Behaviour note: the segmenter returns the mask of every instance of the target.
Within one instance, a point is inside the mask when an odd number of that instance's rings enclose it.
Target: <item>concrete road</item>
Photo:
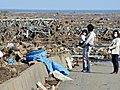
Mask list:
[[[111,73],[113,69],[112,67],[112,63],[110,62],[102,62],[96,65],[91,66],[91,73],[74,72],[73,73],[72,71],[70,77],[74,80],[72,81],[63,82],[60,86],[60,89],[58,90],[120,90],[120,76],[119,72],[118,74],[109,74]]]

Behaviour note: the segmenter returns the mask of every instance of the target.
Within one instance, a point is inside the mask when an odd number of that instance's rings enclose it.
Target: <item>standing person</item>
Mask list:
[[[87,30],[83,30],[80,36],[79,44],[81,47],[84,43],[86,39],[87,34]]]
[[[90,72],[90,57],[89,59],[90,52],[92,48],[92,47],[94,44],[94,39],[96,36],[96,35],[93,30],[94,30],[94,26],[91,24],[90,23],[87,27],[89,33],[87,37],[87,39],[83,45],[82,44],[83,50],[83,68],[82,72]]]
[[[110,74],[116,73],[117,74],[119,70],[118,55],[119,57],[120,51],[120,43],[119,32],[120,31],[117,30],[113,31],[113,39],[111,44],[109,48],[111,50],[112,56],[112,61],[114,69],[114,71]]]

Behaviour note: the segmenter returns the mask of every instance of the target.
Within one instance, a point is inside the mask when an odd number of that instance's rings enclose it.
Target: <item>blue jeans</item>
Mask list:
[[[89,59],[90,52],[92,47],[88,46],[85,46],[83,49],[83,70],[89,72],[90,72],[90,57]]]
[[[112,54],[112,61],[114,69],[114,71],[112,71],[118,73],[119,68],[119,64],[118,59],[119,55],[117,54]]]

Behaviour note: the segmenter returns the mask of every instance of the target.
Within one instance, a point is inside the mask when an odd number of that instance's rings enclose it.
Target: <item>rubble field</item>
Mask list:
[[[106,48],[109,43],[112,39],[112,31],[115,30],[120,30],[120,14],[116,13],[108,14],[103,14],[99,13],[95,14],[89,13],[80,13],[76,12],[64,13],[58,13],[60,12],[52,13],[42,13],[36,12],[32,13],[26,12],[27,13],[21,12],[17,12],[1,11],[0,14],[0,49],[3,53],[3,56],[4,57],[0,58],[0,83],[2,83],[7,80],[14,77],[19,75],[20,71],[21,72],[30,66],[29,64],[25,62],[26,58],[25,59],[25,55],[31,51],[36,50],[43,49],[47,50],[47,57],[66,53],[68,52],[73,55],[81,55],[82,53],[82,49],[79,45],[79,37],[81,33],[82,30],[86,29],[86,26],[90,23],[92,23],[95,27],[95,32],[97,35],[95,39],[95,46],[97,47],[94,47],[91,54],[96,56],[99,55],[104,59],[110,59],[111,57]],[[11,60],[15,62],[13,63],[9,62],[9,60]],[[15,65],[10,65],[13,64]]]

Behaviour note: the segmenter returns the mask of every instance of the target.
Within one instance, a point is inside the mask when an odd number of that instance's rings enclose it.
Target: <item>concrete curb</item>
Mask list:
[[[0,85],[0,90],[32,90],[36,89],[36,83],[39,81],[43,83],[45,82],[45,77],[49,76],[48,75],[47,69],[46,68],[44,64],[42,63],[38,63],[34,65],[24,71],[20,74],[21,75],[15,78],[13,78]]]
[[[45,77],[48,77],[48,73],[45,65],[43,65],[45,64],[41,62],[39,63],[38,63],[30,67],[21,73],[20,76],[13,78],[7,81],[2,84],[0,84],[0,90],[34,90],[38,87],[36,87],[36,83],[39,81],[40,82],[43,84],[45,83]],[[49,57],[49,59],[54,61],[62,65],[66,68],[67,68],[67,64],[65,58],[70,56],[70,54],[60,54],[62,55],[57,55],[53,57]]]

